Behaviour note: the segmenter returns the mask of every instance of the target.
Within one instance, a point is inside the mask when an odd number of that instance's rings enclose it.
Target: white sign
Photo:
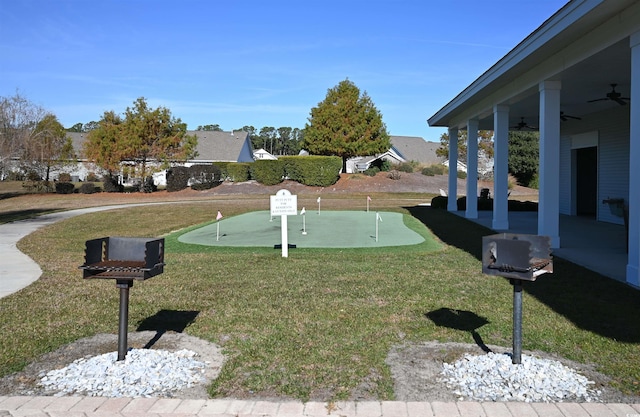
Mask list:
[[[278,191],[275,196],[270,196],[270,216],[298,215],[297,204],[297,196],[292,194],[287,190],[283,189]]]

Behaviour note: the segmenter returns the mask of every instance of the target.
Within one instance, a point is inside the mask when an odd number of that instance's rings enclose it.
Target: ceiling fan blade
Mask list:
[[[600,101],[605,101],[610,99],[608,98],[602,98],[598,99],[590,100],[587,102],[590,103]]]
[[[615,99],[611,99],[621,105],[627,105],[627,104],[623,99],[619,98],[613,98]]]
[[[581,120],[581,118],[579,117],[566,114],[564,113],[566,112],[562,111],[560,113],[560,118],[562,121],[566,121],[569,119]]]

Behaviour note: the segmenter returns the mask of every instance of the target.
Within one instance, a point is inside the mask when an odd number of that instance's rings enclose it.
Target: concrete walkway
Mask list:
[[[214,400],[193,400],[142,398],[133,399],[123,398],[79,397],[0,397],[0,416],[81,417],[196,417],[204,416],[247,417],[300,417],[304,416],[383,417],[563,417],[640,417],[640,405],[588,403],[577,403],[459,402],[455,403],[431,402],[370,401],[356,402],[338,402],[334,403],[286,401],[281,402],[263,401],[248,401],[224,399]]]
[[[150,398],[113,398],[70,396],[63,397],[43,396],[36,397],[24,396],[0,397],[0,417],[10,416],[67,417],[198,417],[203,416],[248,417],[286,417],[319,416],[414,417],[569,417],[640,417],[640,404],[563,403],[439,402],[368,401],[327,403],[321,402],[235,400],[231,399],[193,400]],[[99,211],[141,205],[135,204],[82,209],[45,215],[32,219],[0,225],[0,298],[16,292],[38,279],[42,272],[36,263],[17,249],[16,244],[21,238],[43,226],[78,215]]]
[[[94,212],[129,207],[139,206],[144,204],[131,204],[127,205],[117,205],[79,209],[42,215],[34,218],[12,222],[0,225],[0,299],[20,290],[38,279],[42,273],[40,267],[30,258],[17,249],[16,245],[19,240],[40,228],[75,216]]]

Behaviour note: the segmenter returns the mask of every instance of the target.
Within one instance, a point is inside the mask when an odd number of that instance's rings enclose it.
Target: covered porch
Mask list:
[[[493,211],[480,214],[474,199],[470,199],[463,215],[469,220],[481,222],[494,230],[515,232],[525,226],[524,232],[549,236],[556,255],[573,261],[640,289],[640,149],[640,1],[571,0],[429,119],[429,125],[447,127],[450,138],[458,137],[459,131],[467,130],[467,164],[470,172],[477,172],[478,130],[493,131],[494,171]],[[509,212],[508,187],[510,131],[522,129],[539,132],[539,203],[537,215]],[[452,167],[458,160],[457,140],[449,140],[449,163]],[[448,196],[459,196],[455,173],[449,172]],[[467,175],[466,195],[476,195],[477,176]],[[620,202],[628,214],[625,220],[610,209],[614,201]],[[448,211],[458,210],[454,198],[448,200]]]

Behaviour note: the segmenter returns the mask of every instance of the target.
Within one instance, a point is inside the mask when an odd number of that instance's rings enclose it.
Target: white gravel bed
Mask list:
[[[461,359],[452,364],[444,363],[443,380],[461,400],[494,401],[547,402],[556,402],[581,400],[588,402],[598,400],[599,391],[589,389],[593,382],[557,361],[537,358],[525,355],[521,355],[521,364],[513,365],[511,355],[489,353],[485,355],[475,355],[467,354]]]
[[[205,364],[195,359],[196,353],[186,349],[173,352],[151,349],[131,349],[127,353],[124,361],[117,361],[117,351],[97,356],[81,358],[61,369],[52,370],[42,375],[39,384],[59,396],[74,394],[109,397],[171,397],[172,393],[184,388],[190,387],[204,380]]]

